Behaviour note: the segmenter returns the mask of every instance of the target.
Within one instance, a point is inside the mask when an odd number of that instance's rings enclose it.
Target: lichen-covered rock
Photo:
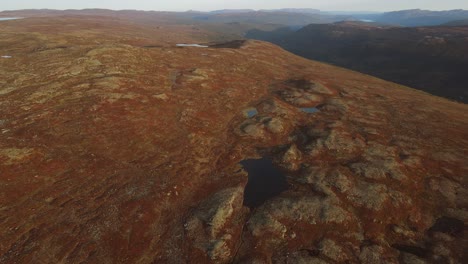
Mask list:
[[[288,230],[286,223],[292,223],[290,222],[301,223],[310,226],[332,224],[342,224],[351,222],[354,216],[339,205],[339,201],[329,198],[323,198],[311,196],[304,197],[284,197],[273,199],[257,209],[250,219],[248,225],[249,230],[255,237],[262,238],[265,242],[277,245],[285,242],[285,235]]]
[[[187,233],[188,238],[193,241],[191,246],[203,252],[206,252],[210,259],[216,263],[226,263],[231,259],[234,253],[234,248],[235,244],[232,240],[234,236],[240,231],[241,227],[235,222],[242,219],[244,212],[242,208],[243,190],[240,186],[223,190],[215,194],[203,202],[188,219],[185,225],[185,229]]]
[[[294,171],[298,170],[300,166],[300,162],[302,157],[302,154],[295,144],[294,144],[289,147],[289,148],[284,154],[281,161],[289,170]]]
[[[349,196],[350,200],[354,202],[358,205],[377,211],[382,209],[383,205],[388,199],[388,190],[386,186],[382,184],[377,184],[365,182],[360,182],[357,186],[350,191]]]
[[[338,191],[342,193],[346,193],[350,191],[354,186],[354,184],[347,175],[346,175],[338,170],[334,170],[326,179],[328,183],[328,185],[335,187]]]
[[[460,184],[457,183],[448,179],[444,178],[440,177],[442,178],[430,178],[428,187],[432,189],[431,190],[439,192],[441,195],[445,197],[450,207],[455,206],[455,203],[458,201],[457,196],[467,191],[466,190],[465,188],[464,191]]]
[[[388,258],[383,254],[385,254],[384,249],[380,246],[376,245],[372,245],[370,246],[366,246],[362,248],[360,253],[359,255],[359,259],[360,263],[365,264],[386,264],[395,263],[393,264],[399,263],[393,258]]]
[[[351,164],[350,167],[354,173],[369,179],[378,180],[384,180],[388,177],[399,181],[404,180],[407,178],[404,174],[399,167],[398,163],[394,160],[393,160],[387,158],[383,160],[379,159],[372,159],[372,161],[363,163],[363,162]]]
[[[333,128],[327,131],[325,135],[321,136],[314,141],[310,147],[313,150],[309,153],[314,156],[321,155],[326,152],[330,153],[340,159],[351,158],[362,151],[365,147],[366,143],[359,137],[355,137],[350,133],[343,129],[342,124],[336,123]]]
[[[267,122],[266,127],[270,133],[279,134],[285,131],[284,123],[281,119],[277,118],[272,118],[269,122]]]
[[[265,129],[264,130],[264,125],[260,123],[257,123],[249,121],[247,122],[241,126],[240,130],[240,134],[243,135],[258,139],[260,139],[264,137]]]
[[[332,95],[336,93],[334,90],[319,83],[315,82],[313,86],[310,89],[311,91],[316,93],[328,95]]]
[[[405,264],[425,264],[429,263],[427,261],[416,256],[412,254],[406,253],[402,253],[400,256],[400,263]]]
[[[208,250],[208,254],[213,261],[217,263],[223,263],[228,262],[231,258],[232,260],[233,254],[232,250],[228,244],[232,239],[232,237],[230,234],[226,234],[220,239],[213,242],[212,242],[211,246]]]
[[[303,250],[301,251],[293,252],[293,253],[282,256],[276,259],[272,260],[273,263],[278,264],[292,263],[299,264],[328,264],[330,263],[326,261],[317,257],[311,256],[309,252],[307,250]]]
[[[343,262],[348,258],[341,247],[334,241],[330,239],[325,239],[321,241],[319,245],[319,249],[324,256],[337,262]]]

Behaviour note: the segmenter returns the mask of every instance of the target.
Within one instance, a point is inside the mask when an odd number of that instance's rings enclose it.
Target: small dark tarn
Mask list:
[[[210,45],[210,48],[223,48],[238,49],[244,45],[246,41],[247,40],[235,40],[233,41],[222,43]]]
[[[454,218],[443,216],[445,217],[438,218],[436,222],[429,230],[429,232],[440,232],[448,234],[452,236],[456,236],[462,233],[465,227],[464,226],[464,222],[461,220]]]
[[[57,46],[53,47],[39,47],[33,50],[36,52],[39,52],[55,50],[66,49],[71,48],[68,46]]]
[[[143,48],[161,48],[164,46],[158,45],[147,45],[143,46]]]
[[[288,184],[285,175],[278,169],[274,166],[272,160],[267,158],[262,158],[260,159],[252,159],[241,161],[241,164],[248,173],[248,182],[244,192],[244,205],[250,208],[254,208],[259,206],[269,199],[288,189]]]
[[[314,107],[310,108],[301,108],[302,111],[308,113],[315,113],[319,112],[319,109]]]

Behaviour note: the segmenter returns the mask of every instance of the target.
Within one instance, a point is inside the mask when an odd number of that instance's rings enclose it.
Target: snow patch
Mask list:
[[[195,47],[204,48],[208,48],[209,46],[197,44],[176,44],[177,47]]]
[[[22,17],[2,17],[4,18],[0,18],[0,21],[14,20],[18,19],[22,19]]]

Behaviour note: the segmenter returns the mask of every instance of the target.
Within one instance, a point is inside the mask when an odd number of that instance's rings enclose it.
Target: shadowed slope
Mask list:
[[[278,45],[296,54],[307,58],[321,61],[348,68],[406,85],[440,96],[463,102],[468,102],[467,88],[468,82],[465,70],[468,66],[468,27],[444,27],[398,28],[380,27],[373,24],[353,22],[343,22],[334,24],[320,25],[309,25],[296,32],[288,29],[280,29],[268,32],[259,30],[252,30],[246,36],[250,38],[269,41]]]

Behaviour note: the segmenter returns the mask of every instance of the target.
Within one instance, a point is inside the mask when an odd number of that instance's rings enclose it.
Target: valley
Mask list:
[[[332,24],[325,24],[309,25],[297,31],[286,28],[282,28],[271,31],[253,29],[247,33],[245,37],[272,42],[295,54],[311,59],[320,61],[347,68],[405,85],[436,95],[462,102],[468,102],[466,71],[468,64],[468,27],[462,26],[416,27],[412,28],[384,26],[371,23],[351,22],[341,22]]]

